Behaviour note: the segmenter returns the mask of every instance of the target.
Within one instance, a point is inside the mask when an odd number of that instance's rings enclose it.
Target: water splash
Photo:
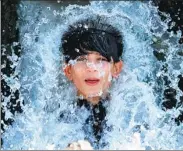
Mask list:
[[[174,35],[166,32],[167,28],[166,21],[162,22],[157,14],[158,10],[149,3],[120,1],[122,2],[101,2],[94,1],[86,6],[70,5],[64,9],[56,10],[52,7],[45,6],[39,2],[30,2],[22,1],[19,6],[18,11],[19,15],[20,41],[23,51],[21,58],[17,61],[16,57],[12,57],[13,66],[16,66],[16,74],[19,74],[19,81],[13,78],[3,77],[10,87],[14,87],[20,90],[21,94],[20,103],[24,100],[23,113],[13,117],[7,108],[5,112],[6,118],[12,117],[15,121],[12,125],[8,127],[3,135],[3,149],[63,149],[70,143],[79,140],[83,140],[87,134],[92,139],[92,134],[83,132],[83,124],[90,113],[85,108],[77,109],[75,103],[76,97],[76,91],[64,76],[61,68],[62,64],[63,58],[59,50],[62,35],[69,25],[81,19],[89,17],[98,14],[107,16],[109,22],[119,29],[122,33],[124,38],[124,52],[123,56],[124,66],[122,73],[118,80],[114,81],[111,91],[112,100],[106,106],[108,111],[106,127],[98,147],[100,149],[128,149],[132,142],[132,137],[135,132],[140,133],[141,143],[140,145],[146,149],[183,149],[183,125],[176,125],[172,118],[177,116],[183,110],[181,106],[165,112],[160,108],[163,98],[163,91],[166,87],[161,78],[167,76],[173,88],[177,91],[176,97],[178,101],[182,93],[177,86],[178,84],[177,76],[183,72],[182,56],[178,55],[182,48],[177,44],[180,34]],[[158,54],[163,54],[165,60],[157,61],[156,53],[152,54],[155,49]],[[9,99],[5,97],[4,106],[8,103]],[[166,65],[167,71],[161,69]]]

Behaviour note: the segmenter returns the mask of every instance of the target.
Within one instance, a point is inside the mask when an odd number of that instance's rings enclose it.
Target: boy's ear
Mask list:
[[[72,81],[71,67],[71,65],[65,64],[63,68],[64,73],[67,78],[71,81]]]
[[[112,75],[112,77],[117,78],[119,75],[122,69],[123,63],[121,60],[118,62],[114,63]]]

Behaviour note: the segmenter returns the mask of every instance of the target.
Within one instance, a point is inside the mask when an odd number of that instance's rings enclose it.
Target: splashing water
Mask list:
[[[182,106],[170,110],[164,111],[159,107],[162,99],[163,83],[158,85],[156,80],[163,76],[167,76],[171,82],[171,86],[177,90],[177,100],[183,94],[177,87],[178,83],[177,76],[183,72],[183,66],[182,57],[177,54],[182,48],[177,44],[180,34],[176,35],[170,34],[166,32],[167,28],[166,22],[162,22],[159,17],[157,9],[150,4],[152,3],[132,2],[128,1],[114,2],[92,1],[88,6],[70,5],[57,11],[52,7],[45,6],[40,2],[30,2],[22,1],[19,5],[18,11],[19,17],[20,41],[23,51],[20,61],[16,62],[16,58],[11,59],[17,67],[16,70],[20,77],[19,81],[12,78],[4,77],[9,86],[20,89],[21,95],[20,102],[24,100],[23,113],[13,117],[7,109],[4,116],[7,118],[11,117],[15,120],[13,124],[7,128],[3,135],[3,149],[65,149],[69,143],[80,140],[84,140],[87,135],[95,149],[131,149],[130,146],[136,146],[133,143],[133,137],[134,133],[140,133],[140,146],[145,149],[183,149],[183,124],[177,126],[171,118],[176,117],[183,110]],[[123,57],[124,65],[122,73],[117,80],[113,80],[113,84],[110,91],[112,98],[110,102],[106,104],[107,112],[106,118],[107,122],[101,139],[98,146],[92,143],[92,134],[83,130],[83,125],[90,113],[84,108],[76,109],[76,91],[73,85],[68,82],[62,71],[63,57],[59,50],[61,41],[61,36],[67,29],[68,25],[80,20],[97,14],[107,16],[109,23],[118,28],[122,32],[124,40],[124,50]],[[153,54],[154,49],[164,53],[166,58],[164,62],[158,61]],[[164,65],[168,65],[168,72],[161,70]],[[7,97],[3,103],[7,104],[9,100]]]

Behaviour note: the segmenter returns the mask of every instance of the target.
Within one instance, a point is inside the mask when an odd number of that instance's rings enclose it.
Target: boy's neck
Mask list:
[[[101,99],[101,97],[99,96],[95,96],[97,97],[89,97],[85,99],[93,105],[95,105],[99,103]]]

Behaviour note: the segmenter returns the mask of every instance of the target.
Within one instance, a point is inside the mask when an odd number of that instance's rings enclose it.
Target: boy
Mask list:
[[[97,16],[96,18],[91,18],[80,21],[72,25],[70,25],[68,31],[63,34],[62,41],[63,54],[65,58],[65,63],[64,72],[66,76],[75,86],[77,90],[78,100],[78,105],[81,106],[83,105],[91,107],[89,109],[93,111],[93,115],[86,122],[87,125],[92,123],[93,131],[96,141],[93,143],[98,143],[100,139],[101,135],[103,122],[106,114],[105,108],[102,104],[103,101],[108,100],[109,92],[108,92],[110,87],[112,78],[117,78],[121,72],[122,66],[121,56],[123,51],[122,36],[120,32],[115,28],[106,22],[104,17]],[[74,149],[73,146],[74,142],[68,149]]]
[[[62,40],[63,53],[65,58],[66,67],[64,68],[64,72],[66,76],[76,87],[78,91],[78,96],[82,97],[93,104],[97,104],[100,100],[101,97],[106,97],[108,89],[111,83],[112,77],[116,78],[120,74],[122,67],[122,62],[120,58],[123,50],[122,37],[119,31],[110,25],[105,22],[104,18],[97,16],[96,20],[88,19],[78,22],[70,26],[67,32],[63,35]]]

